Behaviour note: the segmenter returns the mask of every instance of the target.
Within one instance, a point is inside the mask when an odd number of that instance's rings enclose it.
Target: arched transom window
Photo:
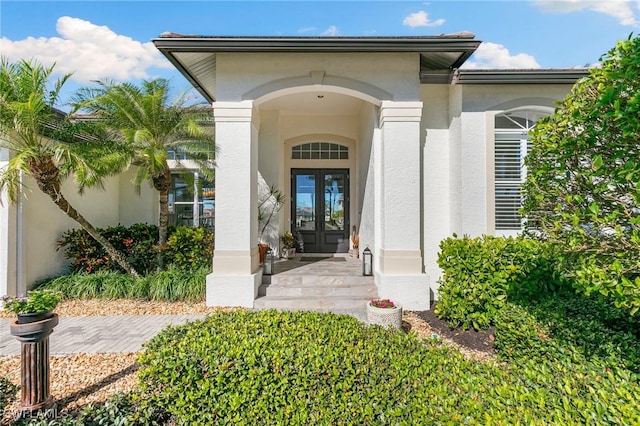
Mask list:
[[[326,142],[310,142],[291,147],[291,159],[318,159],[347,160],[349,157],[349,148],[346,146],[334,143]]]

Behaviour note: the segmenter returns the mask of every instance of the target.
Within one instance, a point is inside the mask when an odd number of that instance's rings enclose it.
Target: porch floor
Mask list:
[[[362,266],[361,259],[355,258],[348,254],[317,254],[305,253],[288,260],[282,259],[274,262],[274,275],[264,275],[258,298],[254,302],[254,309],[307,310],[351,315],[362,321],[366,321],[366,305],[369,300],[377,297],[377,289],[371,276],[362,276]]]

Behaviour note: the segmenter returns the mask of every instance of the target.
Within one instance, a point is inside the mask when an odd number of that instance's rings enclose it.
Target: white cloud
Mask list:
[[[305,27],[298,29],[297,33],[302,34],[311,32],[315,32],[316,31],[316,27]]]
[[[411,14],[404,18],[403,23],[404,26],[408,26],[412,28],[419,27],[428,27],[439,26],[445,23],[445,19],[438,19],[434,21],[430,20],[427,12],[421,10],[417,12]]]
[[[640,26],[640,22],[636,16],[633,6],[635,4],[636,8],[640,9],[640,3],[636,1],[624,0],[535,0],[534,3],[543,10],[555,13],[568,13],[585,10],[593,11],[611,16],[617,19],[621,25],[630,26]]]
[[[339,31],[337,27],[333,25],[332,25],[319,35],[324,36],[335,36],[339,35]]]
[[[515,55],[511,55],[508,49],[499,44],[488,42],[483,42],[478,48],[470,59],[461,67],[468,69],[530,69],[541,68],[533,56],[524,53],[520,53]]]
[[[2,37],[2,52],[9,60],[28,59],[33,58],[44,64],[56,63],[56,71],[62,73],[74,72],[73,79],[84,84],[92,80],[110,78],[121,81],[139,78],[149,78],[148,68],[171,68],[172,66],[160,53],[151,42],[143,43],[116,33],[106,26],[99,26],[81,19],[64,16],[58,19],[56,29],[60,37],[28,37],[22,40],[14,41]]]

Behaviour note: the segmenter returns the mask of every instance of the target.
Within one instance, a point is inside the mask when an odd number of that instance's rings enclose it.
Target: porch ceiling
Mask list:
[[[260,108],[268,110],[279,110],[282,115],[328,115],[355,116],[360,112],[363,101],[354,97],[337,93],[329,93],[321,91],[306,92],[284,95],[268,101],[262,104]]]
[[[222,37],[185,35],[165,33],[152,41],[155,45],[207,100],[214,102],[216,94],[215,72],[217,52],[340,52],[419,52],[420,62],[420,79],[422,83],[447,83],[451,81],[452,71],[461,66],[482,42],[474,39],[474,34],[466,32],[446,35],[419,37]]]

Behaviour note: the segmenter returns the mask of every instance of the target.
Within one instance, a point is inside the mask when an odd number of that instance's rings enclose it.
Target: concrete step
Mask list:
[[[372,284],[340,284],[328,285],[324,284],[312,285],[295,285],[289,284],[285,285],[279,284],[263,284],[259,289],[259,296],[280,297],[298,297],[302,298],[311,297],[329,297],[364,298],[371,299],[377,297],[377,288]]]
[[[259,310],[268,309],[287,310],[291,311],[302,310],[306,310],[324,312],[334,312],[338,313],[349,312],[366,312],[366,306],[370,299],[368,298],[352,298],[325,296],[307,297],[284,296],[279,297],[266,296],[257,298],[254,302],[254,309]]]
[[[293,287],[299,287],[308,286],[312,287],[319,286],[337,286],[352,285],[357,286],[368,285],[375,286],[374,281],[374,277],[370,276],[348,275],[322,275],[290,274],[279,274],[275,275],[263,275],[262,280],[262,284]]]

